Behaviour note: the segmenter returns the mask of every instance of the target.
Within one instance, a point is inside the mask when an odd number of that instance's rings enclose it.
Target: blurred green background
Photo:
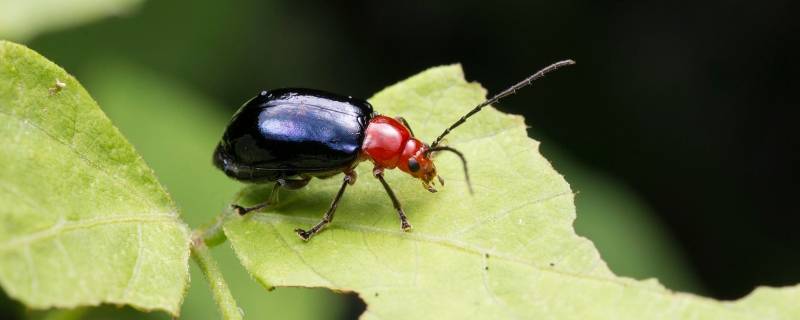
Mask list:
[[[397,2],[360,1],[340,4],[323,1],[294,2],[246,0],[222,3],[207,1],[97,1],[0,0],[0,37],[26,43],[76,76],[153,168],[181,207],[183,217],[193,228],[208,222],[225,207],[239,185],[211,167],[210,155],[230,116],[242,103],[265,88],[310,87],[366,98],[384,87],[431,66],[461,61],[468,77],[495,92],[555,60],[573,57],[579,66],[558,73],[500,104],[499,110],[525,115],[532,137],[542,141],[542,151],[578,192],[576,232],[591,239],[615,273],[640,279],[658,277],[668,288],[725,298],[741,297],[758,284],[792,284],[799,281],[800,239],[790,228],[799,222],[791,201],[797,186],[797,138],[788,108],[796,105],[797,43],[791,2],[736,3],[708,2],[687,7],[650,1],[610,2]],[[365,306],[353,295],[337,294],[324,289],[284,288],[267,291],[249,277],[226,243],[212,250],[247,318],[311,319],[356,318]],[[131,309],[111,307],[49,312],[27,310],[4,297],[0,301],[3,318],[73,319],[168,318],[163,314],[141,314]],[[217,312],[201,275],[193,264],[191,287],[182,311],[183,319],[217,319]]]

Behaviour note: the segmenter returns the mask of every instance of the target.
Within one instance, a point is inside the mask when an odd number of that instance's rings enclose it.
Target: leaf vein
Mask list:
[[[522,209],[528,206],[546,202],[557,198],[563,196],[573,194],[571,191],[548,195],[548,196],[536,199],[529,201],[523,203],[501,211],[495,214],[489,216],[484,219],[480,220],[475,223],[468,226],[463,229],[451,234],[451,236],[457,237],[466,233],[474,229],[487,223],[495,222],[500,220],[504,218],[510,214],[520,209]]]
[[[28,246],[34,243],[69,232],[114,224],[135,223],[143,223],[176,222],[175,213],[157,213],[153,214],[139,214],[119,215],[99,218],[87,219],[70,222],[66,222],[61,220],[48,228],[19,237],[10,239],[4,243],[0,244],[0,252],[14,250],[21,246]]]
[[[305,266],[307,266],[310,271],[316,275],[321,279],[328,282],[327,287],[333,287],[338,288],[339,286],[335,284],[332,280],[323,275],[317,270],[311,264],[307,262],[302,254],[295,248],[290,245],[283,235],[283,234],[278,231],[277,227],[270,222],[268,222],[269,226],[273,229],[278,238],[284,246],[292,251]]]
[[[398,272],[397,272],[390,266],[383,262],[383,260],[379,258],[379,257],[372,247],[370,243],[367,238],[368,233],[361,232],[362,238],[362,242],[367,250],[374,258],[374,260],[381,264],[384,268],[395,275],[398,275]],[[331,237],[333,237],[333,234],[331,234]]]
[[[142,225],[138,223],[137,228],[137,255],[136,260],[129,279],[126,285],[122,295],[122,300],[127,300],[133,285],[137,279],[139,275],[142,263],[144,251],[142,231]]]
[[[30,285],[31,295],[36,296],[38,295],[38,274],[30,252],[30,248],[26,247],[23,251],[23,255],[28,269],[31,275],[31,283]]]
[[[151,202],[146,200],[146,198],[140,189],[134,187],[118,176],[107,171],[102,166],[86,157],[75,149],[73,145],[59,139],[49,132],[31,121],[27,121],[15,114],[0,110],[0,113],[5,115],[37,130],[54,141],[64,146],[72,152],[87,165],[95,169],[110,178],[109,180],[114,182],[114,183],[130,193],[131,190],[136,190],[136,192],[131,193],[139,200],[149,205]]]
[[[76,278],[77,274],[74,261],[66,248],[63,243],[59,238],[55,238],[54,242],[57,249],[62,255],[67,266],[67,273],[70,278]],[[77,279],[82,293],[85,294],[89,293],[86,283],[84,278],[81,277]]]
[[[488,258],[483,254],[482,260],[484,268],[481,273],[482,278],[482,282],[485,290],[493,302],[498,305],[504,305],[495,294],[491,287],[489,283],[489,273],[488,268],[489,270]]]

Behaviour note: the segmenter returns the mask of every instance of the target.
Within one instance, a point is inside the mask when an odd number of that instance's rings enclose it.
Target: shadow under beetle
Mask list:
[[[384,170],[397,168],[420,180],[428,191],[435,192],[434,177],[444,186],[444,181],[437,173],[432,157],[436,152],[447,151],[455,153],[462,160],[467,183],[471,190],[466,161],[462,153],[455,149],[439,144],[446,135],[484,107],[512,94],[548,73],[561,67],[574,64],[573,60],[564,60],[548,66],[478,105],[445,130],[429,145],[417,139],[408,123],[401,117],[393,118],[377,114],[367,101],[311,89],[281,89],[263,92],[244,104],[233,117],[213,155],[213,163],[228,176],[240,181],[255,183],[275,183],[269,198],[264,203],[248,208],[232,205],[240,215],[274,204],[280,188],[295,189],[305,187],[313,177],[328,178],[344,172],[343,182],[322,220],[308,230],[296,229],[296,233],[304,240],[308,240],[332,221],[337,205],[347,186],[356,183],[355,167],[362,161],[369,160],[374,164],[373,174],[382,184],[400,218],[401,228],[406,232],[412,228],[396,196],[383,177]]]

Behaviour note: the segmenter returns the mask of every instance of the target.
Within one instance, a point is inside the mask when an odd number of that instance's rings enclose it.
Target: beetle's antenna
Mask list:
[[[562,67],[575,64],[575,61],[571,60],[564,60],[552,64],[540,70],[534,74],[514,85],[510,87],[491,98],[481,103],[474,108],[444,131],[431,145],[431,149],[436,148],[439,143],[450,131],[464,123],[466,119],[479,112],[483,107],[497,102],[501,99],[507,96],[512,95],[518,90],[533,83],[533,81],[540,79],[546,74]]]
[[[451,147],[445,146],[438,146],[436,147],[432,147],[425,152],[429,154],[436,151],[449,151],[454,153],[461,159],[463,166],[466,181],[470,194],[473,194],[473,191],[468,171],[467,163],[466,159],[463,154],[459,151]]]

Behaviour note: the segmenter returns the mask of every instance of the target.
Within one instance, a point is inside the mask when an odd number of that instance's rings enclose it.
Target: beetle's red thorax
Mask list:
[[[379,115],[373,118],[369,123],[365,131],[365,137],[362,146],[362,151],[363,155],[377,165],[383,168],[390,169],[397,167],[398,163],[401,159],[401,156],[411,135],[407,128],[400,122],[392,118]]]

